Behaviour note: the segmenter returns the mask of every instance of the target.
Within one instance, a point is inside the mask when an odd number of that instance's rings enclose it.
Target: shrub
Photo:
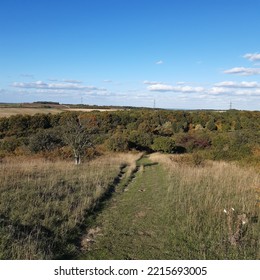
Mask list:
[[[129,145],[127,137],[121,132],[117,132],[111,136],[106,142],[106,146],[108,150],[113,151],[119,152],[126,151],[129,149]]]
[[[189,152],[193,151],[195,149],[202,149],[209,148],[211,145],[211,140],[208,134],[201,132],[198,132],[194,133],[187,133],[181,134],[177,136],[176,141],[178,145],[183,147]]]
[[[154,144],[153,142],[152,148],[154,151],[158,151],[166,153],[174,153],[175,151],[175,142],[172,138],[168,137],[164,137],[162,136],[154,139]]]
[[[35,153],[43,151],[49,151],[61,146],[62,145],[62,141],[57,134],[53,130],[47,129],[49,130],[41,130],[39,131],[35,134],[30,137],[29,144],[29,150]]]
[[[14,137],[6,137],[5,139],[1,140],[0,145],[0,150],[8,152],[14,152],[16,148],[20,146],[20,141]]]
[[[154,136],[150,133],[144,133],[138,130],[134,130],[132,131],[131,131],[128,137],[129,143],[129,147],[132,148],[143,151],[141,150],[149,151],[152,143],[153,137]]]

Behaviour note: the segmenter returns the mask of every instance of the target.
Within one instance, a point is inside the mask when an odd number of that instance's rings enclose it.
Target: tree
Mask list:
[[[70,114],[64,121],[65,123],[62,130],[63,141],[72,148],[74,154],[75,160],[75,164],[77,165],[81,163],[81,159],[83,155],[86,148],[92,146],[92,136],[95,131],[95,128],[87,126],[83,126],[79,117],[77,114]]]

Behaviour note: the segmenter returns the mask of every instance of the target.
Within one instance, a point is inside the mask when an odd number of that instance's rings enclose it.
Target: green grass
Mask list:
[[[91,259],[129,259],[164,258],[167,250],[168,234],[163,245],[158,248],[158,244],[154,243],[158,240],[158,235],[161,231],[161,227],[165,224],[160,215],[156,215],[157,211],[161,211],[164,208],[163,203],[164,193],[157,187],[159,182],[162,183],[165,176],[164,170],[160,167],[154,166],[146,167],[147,160],[143,160],[138,163],[144,165],[144,171],[139,171],[124,193],[116,197],[109,207],[103,211],[96,221],[96,226],[100,226],[103,230],[102,233],[103,235],[97,238],[97,242],[92,249],[84,256]]]
[[[228,238],[227,219],[222,209],[232,207],[241,212],[250,213],[249,219],[256,218],[257,213],[255,207],[255,186],[259,181],[259,176],[252,171],[244,170],[232,165],[222,163],[210,164],[202,168],[172,163],[168,158],[160,156],[153,163],[146,157],[137,162],[140,167],[135,179],[130,183],[123,194],[118,194],[96,218],[92,225],[92,230],[98,228],[98,234],[92,236],[94,242],[90,244],[85,242],[84,252],[80,258],[85,259],[259,259],[259,240],[260,228],[259,223],[250,223],[245,236],[235,247],[230,244]]]

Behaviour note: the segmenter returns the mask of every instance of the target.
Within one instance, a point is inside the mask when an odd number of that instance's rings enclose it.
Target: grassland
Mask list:
[[[87,225],[85,220],[91,213],[99,203],[100,199],[110,192],[116,179],[124,166],[133,166],[138,155],[122,154],[118,154],[115,156],[104,156],[80,166],[75,166],[70,162],[52,162],[40,159],[28,159],[24,158],[5,159],[0,164],[0,194],[1,198],[0,205],[0,259],[41,259],[72,258],[77,252],[77,241],[82,231]]]
[[[260,225],[258,218],[260,209],[256,202],[260,176],[256,171],[239,167],[232,163],[204,161],[200,162],[188,155],[176,156],[153,154],[140,158],[140,154],[121,154],[116,153],[103,156],[75,167],[71,162],[49,161],[37,158],[5,158],[0,164],[0,259],[69,259],[73,258],[88,259],[260,259]],[[228,218],[223,209],[235,208],[234,225],[238,214],[246,213],[248,221],[243,234],[235,246],[231,245]]]
[[[139,161],[140,168],[123,193],[118,193],[105,209],[96,218],[91,227],[82,240],[82,259],[259,259],[260,255],[259,245],[260,225],[257,219],[259,212],[256,201],[256,191],[259,186],[260,175],[251,170],[243,169],[235,165],[222,162],[209,162],[199,166],[194,166],[193,161],[177,158],[170,158],[164,155],[152,154],[149,159],[145,158]],[[229,240],[229,232],[227,215],[223,212],[224,208],[229,210],[232,206],[237,213],[246,213],[249,220],[246,230],[236,246],[232,245]]]

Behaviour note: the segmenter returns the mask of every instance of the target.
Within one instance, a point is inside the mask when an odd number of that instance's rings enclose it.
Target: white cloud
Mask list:
[[[232,68],[224,71],[225,74],[235,74],[244,76],[255,75],[259,75],[260,73],[260,68],[252,68],[238,67],[234,67],[236,68]]]
[[[173,91],[174,89],[174,87],[170,85],[160,84],[152,84],[146,88],[150,91]]]
[[[260,53],[248,53],[243,56],[243,57],[251,61],[260,61]]]
[[[41,89],[54,90],[58,89],[63,90],[85,91],[89,91],[106,90],[92,86],[86,86],[77,84],[67,83],[48,83],[41,81],[38,81],[29,83],[19,82],[14,82],[12,85],[13,87],[27,89]]]
[[[160,60],[155,63],[158,65],[165,63],[161,60]]]
[[[152,81],[145,80],[144,82],[143,80],[143,84],[153,85],[162,84],[162,82]]]
[[[104,80],[103,81],[103,82],[108,83],[112,83],[112,80],[106,79]]]
[[[174,92],[183,92],[188,93],[199,92],[203,92],[204,90],[204,88],[203,87],[199,87],[183,86],[175,86],[163,84],[153,84],[149,86],[146,88],[150,91],[158,91],[165,92],[169,91]]]
[[[211,95],[225,95],[233,93],[233,90],[228,88],[222,87],[213,87],[209,89],[207,93]]]
[[[256,97],[260,96],[260,91],[259,89],[253,90],[248,90],[243,89],[235,91],[235,95],[240,96],[253,96],[251,97],[256,96]]]
[[[224,82],[217,83],[213,86],[220,87],[237,88],[259,88],[260,86],[256,81],[250,82],[243,81],[239,83],[238,82],[230,81],[222,81]]]

